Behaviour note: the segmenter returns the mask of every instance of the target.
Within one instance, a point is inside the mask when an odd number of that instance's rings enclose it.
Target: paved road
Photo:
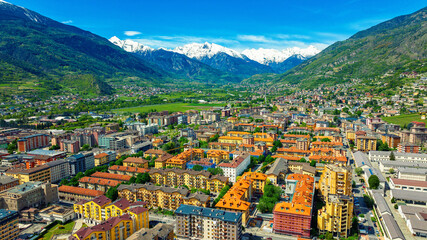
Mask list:
[[[354,207],[356,212],[359,212],[359,214],[364,214],[365,216],[366,222],[362,223],[359,223],[359,226],[363,226],[364,228],[368,233],[369,240],[370,239],[372,239],[377,240],[378,238],[375,234],[376,230],[380,231],[374,227],[374,224],[371,219],[371,215],[372,211],[369,210],[366,205],[363,198],[364,191],[363,184],[360,183],[359,178],[360,177],[355,176],[354,169],[353,170],[353,178],[356,183],[356,188],[352,190],[354,194],[355,203]],[[359,204],[359,206],[356,206],[356,200]]]

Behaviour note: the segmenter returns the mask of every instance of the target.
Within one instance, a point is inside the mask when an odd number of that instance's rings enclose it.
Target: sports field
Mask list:
[[[199,110],[208,109],[212,107],[217,107],[224,106],[225,104],[203,103],[205,104],[189,103],[170,103],[166,104],[150,105],[135,107],[116,109],[112,111],[118,113],[130,112],[134,113],[143,112],[148,112],[154,109],[159,112],[160,111],[164,111],[166,110],[172,112],[177,112],[179,111],[184,112],[188,110]]]

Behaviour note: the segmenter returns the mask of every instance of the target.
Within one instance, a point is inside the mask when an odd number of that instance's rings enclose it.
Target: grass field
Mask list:
[[[425,119],[421,120],[421,115],[417,113],[418,114],[409,114],[396,116],[388,117],[382,117],[383,120],[389,123],[396,124],[398,124],[403,127],[406,123],[406,125],[412,122],[413,121],[423,122],[427,124],[427,120]]]
[[[113,112],[119,113],[130,112],[134,113],[141,112],[148,112],[153,109],[157,111],[164,111],[166,110],[172,112],[182,111],[183,112],[189,110],[199,110],[208,109],[211,107],[219,106],[223,106],[226,104],[212,104],[208,103],[206,104],[184,103],[167,103],[169,104],[148,105],[146,106],[134,107],[118,109],[113,110]]]
[[[72,229],[73,230],[75,223],[76,222],[72,221],[65,224],[66,225],[58,224],[57,224],[51,228],[48,232],[44,234],[42,238],[40,238],[38,239],[49,240],[51,239],[53,235],[57,235],[71,233]]]

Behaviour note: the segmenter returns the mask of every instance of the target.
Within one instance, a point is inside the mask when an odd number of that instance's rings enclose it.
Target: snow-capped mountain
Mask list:
[[[282,50],[270,49],[247,49],[241,52],[213,43],[193,43],[171,49],[155,49],[131,40],[122,40],[114,36],[108,40],[116,45],[129,52],[137,53],[144,58],[144,60],[163,65],[168,67],[161,67],[165,70],[169,70],[166,68],[176,69],[176,62],[174,68],[172,63],[164,64],[167,57],[181,60],[177,62],[188,62],[189,60],[198,61],[220,71],[235,75],[242,77],[246,77],[261,73],[282,73],[297,65],[320,52],[316,47],[310,46],[306,48],[301,48],[295,47]],[[178,67],[181,71],[182,66]],[[195,66],[194,62],[191,66]],[[167,54],[168,51],[172,54]],[[183,58],[184,55],[187,59]]]
[[[143,45],[137,42],[130,40],[120,40],[118,37],[114,36],[109,39],[109,41],[112,43],[118,46],[128,52],[136,52],[140,51],[144,52],[146,51],[150,51],[154,50],[153,48],[146,46]]]
[[[269,49],[260,48],[258,49],[245,49],[242,53],[250,59],[258,62],[265,65],[269,65],[272,63],[279,63],[283,62],[290,57],[295,55],[300,56],[301,59],[308,58],[314,56],[321,51],[311,45],[306,48],[300,48],[296,47],[284,49],[285,50]]]
[[[198,43],[193,43],[178,47],[177,47],[171,51],[186,55],[187,57],[199,59],[199,60],[205,57],[206,57],[210,58],[219,53],[225,53],[233,57],[245,59],[243,55],[236,51],[222,46],[214,43],[210,43],[206,42],[204,44]]]

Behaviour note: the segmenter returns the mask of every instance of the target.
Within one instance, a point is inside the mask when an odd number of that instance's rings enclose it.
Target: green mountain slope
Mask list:
[[[62,24],[31,11],[8,3],[0,2],[0,93],[4,95],[19,93],[47,95],[53,93],[57,94],[61,92],[77,92],[83,94],[110,94],[112,90],[107,80],[129,77],[137,77],[140,81],[149,83],[161,80],[166,75],[161,71],[156,70],[144,61],[112,44],[106,39],[75,27]]]
[[[345,41],[336,42],[318,54],[307,61],[285,73],[277,77],[276,82],[300,83],[305,87],[314,87],[320,84],[334,84],[344,82],[354,78],[365,79],[370,79],[384,76],[387,72],[391,74],[401,71],[426,71],[427,45],[427,8],[423,8],[415,13],[394,18],[363,31],[357,33]]]

